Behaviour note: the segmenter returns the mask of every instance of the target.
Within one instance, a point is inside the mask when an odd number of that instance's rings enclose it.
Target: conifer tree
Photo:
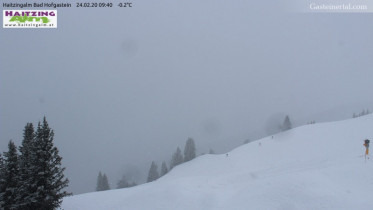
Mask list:
[[[32,206],[32,200],[35,194],[33,194],[36,190],[36,186],[33,187],[32,184],[35,179],[32,174],[30,169],[34,167],[33,164],[35,161],[35,149],[34,151],[35,137],[34,128],[32,123],[27,123],[24,130],[22,144],[19,148],[20,154],[19,162],[20,172],[19,190],[18,195],[20,203],[20,208],[26,209]]]
[[[183,157],[181,153],[181,151],[179,147],[177,147],[177,149],[175,153],[173,155],[171,161],[170,167],[171,169],[180,164],[183,163]]]
[[[59,156],[59,150],[53,145],[54,133],[48,124],[45,117],[44,117],[42,125],[39,121],[35,137],[35,141],[32,148],[33,161],[33,165],[30,169],[30,172],[33,178],[33,183],[30,184],[35,187],[32,200],[33,204],[28,208],[33,209],[55,209],[59,207],[62,201],[62,198],[70,194],[63,189],[68,186],[68,179],[65,178],[63,173],[65,168],[61,166],[62,157]]]
[[[123,175],[121,179],[117,184],[117,189],[126,188],[130,186],[130,185],[127,180],[125,176]]]
[[[151,182],[157,180],[159,177],[158,168],[157,164],[153,161],[151,164],[151,166],[149,170],[147,181],[147,182]]]
[[[45,117],[42,124],[39,122],[36,134],[32,123],[27,123],[24,130],[22,144],[19,148],[20,155],[18,155],[16,147],[12,141],[8,144],[9,151],[4,154],[5,159],[0,158],[0,209],[6,209],[28,210],[32,209],[51,210],[56,209],[60,206],[63,197],[70,194],[63,190],[68,184],[68,180],[64,177],[63,173],[65,169],[61,165],[62,158],[58,155],[58,150],[53,144],[54,133],[49,127]]]
[[[292,124],[291,124],[289,116],[287,115],[285,118],[285,119],[282,126],[282,130],[284,131],[288,130],[292,128]]]
[[[161,176],[163,176],[168,173],[168,169],[166,164],[167,163],[163,161],[162,163],[161,170]]]
[[[101,171],[100,171],[97,178],[96,191],[103,191],[103,177]]]
[[[110,187],[108,179],[105,173],[104,173],[102,177],[102,190],[106,191],[104,190],[110,190]]]
[[[186,162],[191,160],[195,158],[196,156],[196,150],[194,140],[192,138],[188,138],[188,140],[186,142],[184,150],[184,162]]]
[[[103,174],[102,175],[101,170],[98,175],[97,182],[96,191],[101,191],[110,190],[109,182],[107,177],[105,173]]]
[[[1,202],[0,209],[19,209],[19,201],[17,196],[18,194],[19,178],[20,180],[19,173],[19,166],[17,148],[11,140],[8,144],[8,152],[4,152],[4,157],[2,169],[0,187],[1,185],[0,194],[0,200]]]

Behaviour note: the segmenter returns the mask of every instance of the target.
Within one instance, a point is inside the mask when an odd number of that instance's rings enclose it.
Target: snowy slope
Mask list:
[[[286,210],[299,209],[366,209],[373,210],[373,158],[365,161],[363,155],[365,150],[363,146],[363,140],[367,138],[373,139],[373,114],[357,118],[338,122],[317,124],[304,126],[250,143],[237,148],[227,155],[204,155],[175,168],[167,175],[154,182],[138,186],[133,188],[83,194],[65,198],[61,208],[68,210],[117,210],[121,209],[138,210],[154,210],[199,209],[203,210],[214,209],[257,210],[282,209]]]

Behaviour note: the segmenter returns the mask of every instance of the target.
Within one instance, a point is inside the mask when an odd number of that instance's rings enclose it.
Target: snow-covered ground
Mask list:
[[[180,209],[191,210],[197,209],[206,210],[212,209],[237,210],[259,210],[282,209],[286,210],[299,209],[332,209],[339,210],[344,209],[353,210],[364,209],[373,210],[373,159],[365,160],[363,155],[365,151],[363,139],[373,139],[373,114],[361,117],[338,122],[314,124],[300,127],[241,146],[227,154],[217,155],[205,155],[174,168],[171,172],[154,182],[132,188],[83,194],[65,198],[62,205],[64,210],[117,210],[121,209],[136,210],[176,210]]]

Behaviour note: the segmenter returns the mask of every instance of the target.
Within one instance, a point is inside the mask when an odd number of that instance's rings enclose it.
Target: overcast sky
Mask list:
[[[37,123],[45,115],[55,133],[55,144],[59,147],[70,183],[69,190],[76,194],[94,190],[98,171],[106,172],[113,188],[123,173],[135,173],[137,181],[143,181],[152,161],[169,161],[177,146],[183,147],[188,137],[194,138],[199,153],[207,153],[210,147],[220,154],[226,152],[243,143],[245,139],[255,139],[269,134],[288,113],[294,125],[302,125],[313,119],[317,122],[346,119],[365,108],[373,108],[373,69],[373,14],[326,14],[290,12],[277,3],[211,0],[202,2],[194,0],[184,1],[161,0],[157,1],[134,1],[134,8],[80,9],[76,8],[58,9],[58,29],[0,29],[0,151],[6,151],[8,142],[11,138],[20,146],[23,129],[27,122]]]

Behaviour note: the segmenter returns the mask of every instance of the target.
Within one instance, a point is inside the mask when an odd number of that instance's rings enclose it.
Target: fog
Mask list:
[[[346,119],[363,109],[373,109],[372,88],[373,40],[372,13],[349,14],[343,13],[303,13],[289,10],[277,3],[237,1],[179,1],[163,0],[151,2],[135,1],[132,8],[92,9],[76,8],[58,9],[58,29],[0,29],[0,151],[6,151],[8,142],[11,138],[20,146],[23,129],[27,122],[38,123],[45,115],[55,134],[55,143],[59,149],[70,183],[69,190],[75,194],[94,191],[98,172],[107,173],[112,189],[124,173],[140,183],[144,181],[152,161],[169,163],[172,154],[178,146],[183,149],[186,140],[191,137],[195,140],[198,154],[207,153],[210,148],[219,153],[224,153],[240,145],[247,139],[253,140],[273,133],[287,114],[295,127],[313,120],[320,122]]]

